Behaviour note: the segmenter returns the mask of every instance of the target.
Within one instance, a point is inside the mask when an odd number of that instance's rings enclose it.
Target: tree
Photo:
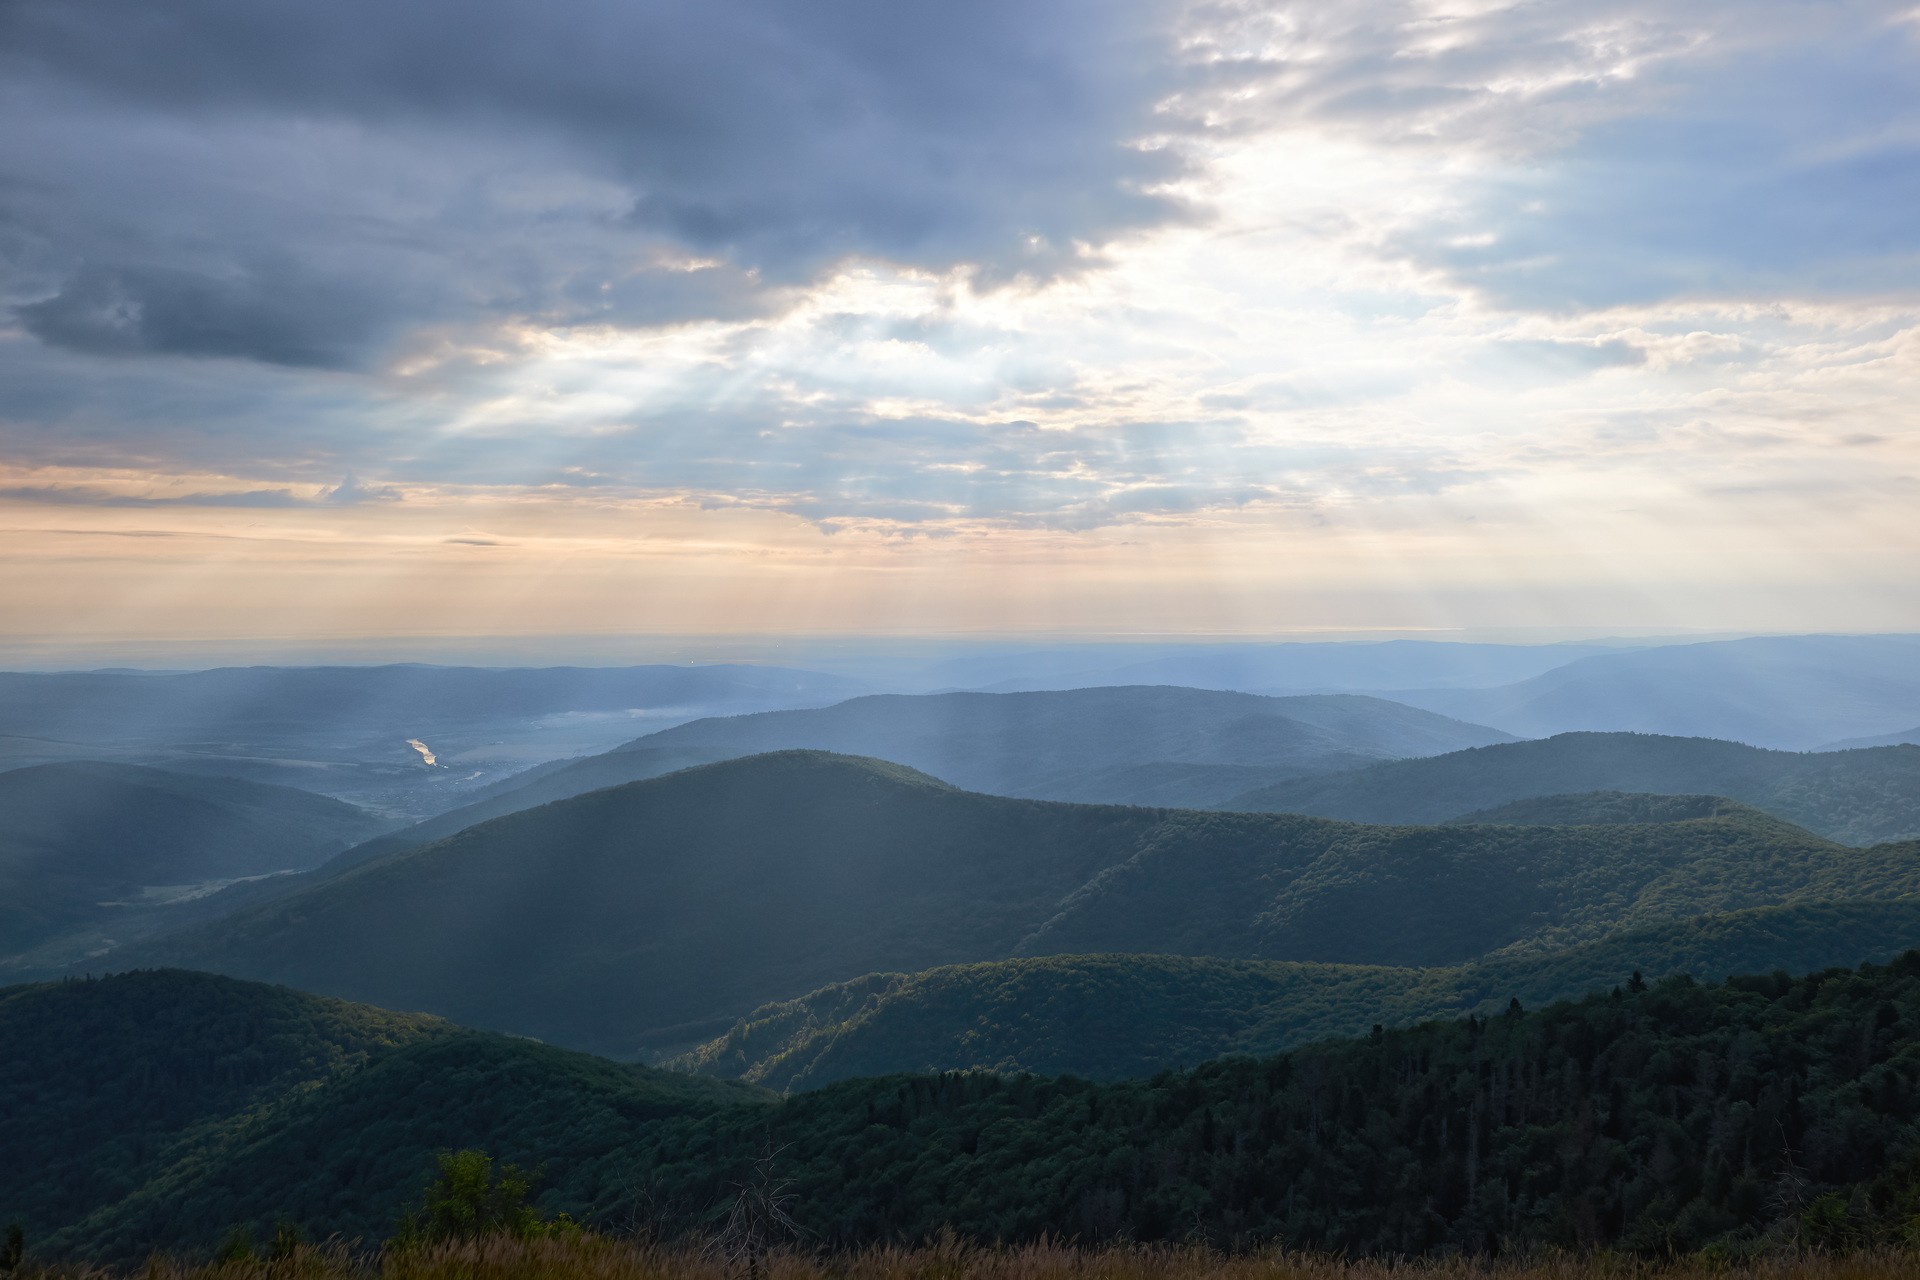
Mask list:
[[[394,1243],[402,1247],[504,1235],[521,1240],[568,1233],[576,1229],[566,1214],[552,1220],[543,1219],[528,1201],[532,1182],[513,1164],[502,1164],[496,1169],[493,1158],[484,1151],[470,1149],[439,1154],[437,1177],[425,1190],[423,1204],[403,1217]]]

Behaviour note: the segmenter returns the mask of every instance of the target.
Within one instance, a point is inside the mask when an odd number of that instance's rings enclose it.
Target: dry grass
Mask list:
[[[281,1260],[194,1264],[158,1258],[133,1271],[25,1265],[8,1280],[1094,1280],[1458,1280],[1869,1280],[1907,1280],[1920,1275],[1920,1255],[1902,1252],[1774,1257],[1735,1263],[1704,1258],[1659,1263],[1614,1256],[1547,1257],[1521,1262],[1449,1259],[1427,1261],[1355,1262],[1278,1251],[1232,1256],[1197,1248],[1106,1248],[1094,1250],[1044,1244],[1013,1248],[980,1248],[957,1243],[923,1248],[881,1248],[827,1257],[777,1251],[748,1266],[729,1265],[712,1252],[588,1237],[526,1241],[503,1239],[373,1255],[338,1247],[305,1248]]]

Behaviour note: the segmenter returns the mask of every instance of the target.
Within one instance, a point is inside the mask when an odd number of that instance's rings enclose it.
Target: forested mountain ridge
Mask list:
[[[1892,746],[1833,752],[1772,751],[1714,739],[1668,737],[1648,734],[1579,732],[1533,741],[1499,744],[1420,759],[1391,761],[1320,777],[1288,780],[1243,794],[1219,806],[1225,809],[1299,813],[1376,823],[1438,823],[1524,799],[1601,791],[1722,795],[1759,808],[1837,841],[1860,846],[1920,836],[1920,746]]]
[[[1634,971],[1651,980],[1684,973],[1707,979],[1773,968],[1802,972],[1899,955],[1920,938],[1920,899],[1760,908],[1648,925],[1556,952],[1500,954],[1455,967],[1425,969],[1132,954],[1027,958],[945,967],[916,974],[873,974],[754,1011],[727,1034],[665,1065],[795,1091],[862,1076],[968,1069],[1018,1070],[1106,1079],[1142,1076],[1231,1054],[1267,1055],[1323,1039],[1432,1018],[1497,1013],[1516,997],[1529,1005],[1606,990]]]
[[[1672,795],[1614,791],[1596,791],[1576,794],[1533,797],[1448,819],[1444,825],[1490,824],[1509,825],[1630,825],[1685,821],[1742,814],[1759,815],[1765,812],[1719,796],[1678,794]]]
[[[351,805],[293,788],[102,762],[71,762],[0,771],[0,972],[30,963],[55,968],[135,932],[157,927],[153,916],[170,900],[221,882],[312,867],[390,825]]]
[[[692,1048],[762,1005],[872,973],[1032,955],[1128,952],[1404,966],[1457,965],[1505,948],[1542,953],[1641,925],[1751,907],[1920,894],[1920,858],[1899,845],[1854,851],[1749,810],[1660,825],[1384,828],[1280,814],[1217,813],[1063,804],[967,793],[899,766],[820,753],[785,752],[709,765],[499,818],[427,847],[375,860],[286,898],[115,955],[116,966],[174,964],[273,981],[624,1056]]]
[[[155,1248],[208,1249],[233,1226],[295,1222],[309,1235],[383,1236],[445,1148],[480,1147],[544,1171],[541,1207],[597,1226],[673,1237],[712,1229],[743,1184],[770,1178],[811,1245],[842,1248],[956,1232],[961,1239],[1270,1242],[1360,1255],[1603,1247],[1660,1255],[1718,1242],[1736,1249],[1767,1239],[1818,1244],[1900,1237],[1920,1201],[1920,953],[1887,965],[1736,979],[1715,987],[1682,978],[1528,1011],[1433,1023],[1111,1084],[975,1072],[852,1080],[775,1103],[740,1089],[608,1063],[525,1041],[463,1033],[394,1048],[197,1135],[164,1172],[77,1216],[33,1216],[29,1226],[45,1252],[137,1259]],[[32,1052],[7,1064],[17,1087],[1,1096],[41,1134],[55,1134],[89,1102],[60,1081],[61,1063]],[[226,1061],[215,1055],[198,1075],[158,1083],[188,1113]],[[16,1149],[15,1167],[34,1168],[38,1147]]]

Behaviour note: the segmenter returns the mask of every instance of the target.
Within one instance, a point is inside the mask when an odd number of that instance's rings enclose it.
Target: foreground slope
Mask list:
[[[1899,746],[1817,753],[1771,751],[1723,741],[1629,733],[1565,733],[1549,739],[1496,745],[1417,760],[1392,761],[1318,778],[1293,779],[1237,796],[1221,807],[1259,811],[1294,812],[1366,822],[1437,823],[1525,799],[1605,790],[1646,793],[1719,795],[1753,805],[1843,843],[1862,845],[1920,836],[1920,746]]]
[[[156,1246],[209,1248],[231,1225],[256,1216],[264,1227],[295,1204],[331,1229],[377,1238],[388,1231],[438,1149],[483,1141],[531,1163],[629,1130],[644,1119],[753,1101],[755,1095],[731,1086],[625,1066],[423,1018],[200,973],[152,971],[0,990],[0,1113],[9,1157],[0,1163],[0,1221],[23,1222],[38,1250],[119,1259],[140,1258]],[[249,1162],[263,1141],[286,1143],[296,1134],[299,1145],[275,1171],[255,1170]]]
[[[788,752],[714,764],[496,819],[424,848],[377,859],[292,896],[114,956],[117,967],[164,963],[263,979],[623,1056],[692,1047],[761,1005],[868,974],[1029,955],[1126,952],[1409,966],[1455,965],[1503,948],[1548,950],[1659,920],[1786,903],[1920,894],[1920,859],[1910,847],[1851,850],[1748,809],[1655,826],[1376,828],[1291,815],[1218,813],[1046,803],[963,792],[896,765],[820,753]]]
[[[0,772],[0,969],[33,961],[44,967],[76,959],[134,931],[156,927],[151,917],[168,902],[231,880],[309,868],[384,829],[387,824],[345,803],[286,787],[101,762],[69,762]]]
[[[458,1034],[450,1024],[203,974],[150,972],[0,989],[0,1126],[6,1134],[8,1158],[0,1162],[0,1218],[40,1227],[76,1222],[98,1208],[116,1203],[212,1140],[236,1117],[400,1047]]]
[[[157,1247],[206,1249],[232,1226],[292,1220],[312,1237],[383,1234],[440,1149],[478,1145],[544,1170],[542,1206],[601,1227],[675,1237],[714,1229],[743,1185],[772,1180],[811,1246],[856,1246],[956,1233],[963,1239],[1266,1242],[1363,1254],[1602,1246],[1661,1255],[1710,1243],[1897,1238],[1910,1216],[1920,1165],[1920,954],[1890,964],[1704,985],[1685,979],[1526,1012],[1442,1022],[1112,1084],[983,1073],[886,1077],[846,1082],[781,1102],[505,1038],[463,1035],[398,1047],[232,1119],[153,1178],[79,1218],[36,1218],[30,1227],[42,1248],[134,1259]],[[4,1095],[18,1118],[61,1081],[37,1052],[9,1068],[27,1086]],[[190,1100],[218,1086],[220,1055],[203,1070],[146,1086]]]
[[[1258,780],[1341,767],[1374,759],[1429,755],[1511,739],[1509,735],[1375,698],[1347,695],[1272,698],[1240,693],[1161,686],[1129,686],[1046,692],[868,696],[818,710],[782,711],[696,721],[639,739],[634,747],[748,754],[799,748],[872,756],[904,763],[967,789],[1025,797],[1088,802],[1201,806],[1243,791]]]
[[[1776,969],[1798,972],[1896,956],[1920,941],[1920,899],[1760,908],[1633,928],[1561,951],[1496,956],[1460,966],[1426,969],[1150,955],[1058,956],[950,966],[915,974],[872,974],[757,1010],[720,1037],[668,1065],[788,1091],[818,1088],[843,1079],[921,1071],[994,1069],[1117,1079],[1191,1065],[1228,1054],[1272,1054],[1318,1040],[1436,1017],[1501,1012],[1513,998],[1530,1005],[1608,989],[1638,971],[1651,981],[1680,973],[1709,977]]]

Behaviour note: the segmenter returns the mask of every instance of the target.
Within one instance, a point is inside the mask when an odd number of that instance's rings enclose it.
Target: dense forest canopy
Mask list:
[[[447,1149],[480,1148],[543,1174],[538,1206],[605,1229],[643,1225],[665,1236],[708,1231],[755,1170],[779,1180],[808,1239],[827,1246],[931,1238],[950,1228],[968,1239],[1021,1241],[1064,1232],[1088,1240],[1267,1242],[1368,1254],[1600,1245],[1656,1253],[1717,1243],[1737,1249],[1812,1232],[1834,1241],[1897,1237],[1920,1209],[1920,952],[1886,965],[1734,979],[1722,985],[1624,975],[1618,989],[1538,1010],[1441,1021],[1112,1084],[982,1072],[894,1076],[845,1082],[778,1102],[756,1091],[620,1065],[516,1039],[466,1032],[204,975],[156,973],[6,991],[0,1009],[11,1045],[1,1118],[15,1138],[0,1215],[21,1215],[50,1250],[133,1258],[156,1246],[209,1248],[238,1223],[264,1234],[282,1217],[313,1233],[384,1237]],[[155,1008],[182,1010],[163,1030],[189,1068],[151,1075],[73,1070],[76,1053],[106,1062],[146,1045]],[[254,1018],[282,1028],[278,1062],[258,1063],[243,1029]],[[157,1103],[160,1122],[143,1150],[137,1138]]]

